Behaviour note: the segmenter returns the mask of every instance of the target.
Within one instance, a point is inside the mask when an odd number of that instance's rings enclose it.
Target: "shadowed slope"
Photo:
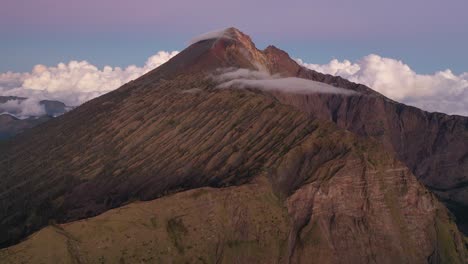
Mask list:
[[[148,202],[138,202],[115,209],[96,217],[61,225],[53,225],[43,229],[18,245],[0,251],[0,258],[14,263],[25,261],[52,263],[121,263],[150,262],[233,263],[350,263],[374,262],[379,263],[464,263],[467,259],[462,237],[448,217],[446,210],[415,178],[404,166],[374,144],[365,143],[356,139],[348,133],[334,131],[333,125],[325,128],[319,128],[307,136],[297,145],[280,157],[270,169],[259,172],[250,183],[226,188],[201,188],[170,195]],[[280,186],[294,186],[298,189],[290,195],[284,193],[284,199],[277,197],[278,193],[274,190]],[[326,152],[335,152],[334,157],[323,163],[319,161]],[[294,183],[288,183],[291,178],[297,179]],[[344,148],[346,152],[332,150]],[[325,152],[317,151],[321,146]]]
[[[35,126],[51,119],[51,117],[45,116],[36,118],[34,117],[23,119],[19,119],[15,117],[8,114],[0,114],[0,140],[6,140],[23,131],[31,128]]]

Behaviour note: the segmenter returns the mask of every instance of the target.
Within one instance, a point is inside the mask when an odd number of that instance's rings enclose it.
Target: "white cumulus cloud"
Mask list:
[[[161,51],[156,54],[148,58],[144,66],[140,67],[132,65],[125,68],[106,66],[100,69],[86,61],[71,61],[67,63],[61,63],[56,66],[49,67],[44,65],[36,65],[30,73],[17,73],[9,72],[0,74],[0,95],[4,96],[9,95],[30,98],[32,101],[16,104],[16,107],[27,106],[31,106],[32,102],[38,102],[45,99],[52,100],[57,100],[63,102],[69,106],[77,106],[96,97],[113,90],[132,80],[137,78],[164,63],[177,54],[176,51],[171,52]],[[14,103],[9,101],[8,109],[12,109]],[[25,111],[28,112],[33,113],[33,111]],[[5,104],[4,108],[8,108]]]
[[[23,73],[8,72],[0,74],[0,96],[18,96],[32,99],[22,103],[14,101],[2,107],[24,115],[41,113],[43,107],[38,104],[42,100],[58,100],[69,106],[77,106],[96,97],[113,90],[159,66],[177,54],[176,50],[172,52],[161,51],[147,59],[143,66],[131,65],[125,68],[107,66],[99,68],[86,61],[72,61],[52,66],[36,65],[31,72]],[[326,64],[308,64],[299,59],[296,61],[309,68],[324,73],[341,76],[354,82],[362,83],[395,100],[430,111],[436,111],[451,114],[468,115],[468,72],[458,75],[448,70],[440,71],[430,75],[418,74],[401,61],[376,55],[369,55],[355,62],[333,60]],[[238,85],[242,83],[252,86],[275,87],[274,81],[282,87],[286,85],[293,87],[304,85],[301,80],[278,80],[279,76],[266,76],[264,72],[258,71],[254,72],[241,69],[236,71],[228,71],[217,78],[224,78],[223,82],[230,81]],[[202,37],[209,37],[218,36],[224,31],[216,31]],[[255,81],[260,79],[269,81],[265,82]]]
[[[313,70],[327,74],[338,75],[351,81],[364,84],[392,99],[404,103],[415,106],[428,111],[462,115],[468,115],[468,72],[456,76],[451,70],[440,71],[430,75],[418,74],[402,61],[371,54],[355,62],[350,62],[349,60],[339,61],[335,59],[326,64],[308,64],[299,59],[297,61],[304,66]]]

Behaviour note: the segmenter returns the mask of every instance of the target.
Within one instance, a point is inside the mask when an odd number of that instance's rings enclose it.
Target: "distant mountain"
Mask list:
[[[452,209],[461,227],[466,223],[460,210],[468,201],[456,193],[466,189],[467,118],[426,112],[394,102],[364,85],[355,84],[338,77],[320,74],[297,65],[286,53],[272,46],[259,51],[249,37],[235,28],[204,35],[165,64],[114,91],[90,101],[64,115],[22,133],[0,147],[0,241],[3,246],[13,246],[0,251],[0,258],[10,262],[81,263],[93,262],[126,263],[144,262],[209,263],[309,263],[312,259],[318,263],[466,263],[468,259],[466,239],[445,207],[418,179],[428,185]],[[35,235],[18,242],[40,229]]]
[[[0,96],[0,104],[7,103],[5,102],[16,100],[24,100],[28,98],[13,96]]]
[[[63,114],[71,109],[71,107],[67,107],[64,103],[58,101],[48,100],[42,100],[38,103],[44,107],[44,114],[36,116],[30,116],[20,119],[15,116],[21,113],[16,111],[12,111],[1,105],[11,101],[16,101],[20,102],[28,99],[24,97],[8,96],[0,96],[0,140],[4,140],[10,138],[26,129],[28,129],[49,120],[54,117]]]
[[[36,117],[32,117],[24,119],[19,119],[11,115],[7,114],[0,114],[0,140],[4,140],[8,139],[21,132],[25,130],[47,121],[52,118],[48,116]]]
[[[60,115],[70,110],[71,107],[66,106],[65,104],[59,101],[51,100],[42,100],[38,103],[43,106],[44,106],[45,111],[45,115],[53,117]],[[25,100],[28,99],[24,97],[8,96],[0,96],[0,112],[9,112],[8,110],[3,108],[1,104],[7,103],[9,101],[18,101],[20,102]],[[15,112],[11,112],[12,115],[16,114]]]

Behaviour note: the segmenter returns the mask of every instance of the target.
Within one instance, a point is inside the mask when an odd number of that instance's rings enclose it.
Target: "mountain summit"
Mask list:
[[[90,101],[63,115],[25,132],[0,146],[0,243],[7,248],[0,251],[0,258],[8,261],[63,262],[80,263],[106,261],[111,263],[160,262],[192,262],[303,263],[313,259],[320,263],[366,262],[389,263],[466,263],[467,255],[464,239],[446,208],[427,188],[435,192],[455,215],[460,227],[467,223],[464,213],[468,201],[463,194],[466,189],[466,141],[467,118],[426,112],[392,101],[363,85],[352,83],[339,77],[321,74],[301,67],[283,51],[272,46],[258,50],[249,37],[235,28],[198,36],[190,46],[163,65],[114,91]],[[58,249],[52,255],[44,251],[44,245],[53,245]]]

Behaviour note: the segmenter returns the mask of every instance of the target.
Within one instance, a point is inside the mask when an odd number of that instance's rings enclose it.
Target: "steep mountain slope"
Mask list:
[[[297,145],[275,160],[274,164],[265,165],[268,169],[259,171],[250,183],[227,188],[201,188],[170,195],[148,202],[135,203],[109,211],[97,217],[61,225],[52,225],[35,234],[21,244],[0,251],[0,259],[14,263],[28,262],[37,263],[164,263],[168,262],[185,263],[303,263],[360,263],[368,262],[379,263],[463,263],[468,260],[463,240],[454,223],[449,220],[446,210],[431,193],[427,191],[403,165],[381,149],[376,143],[359,140],[349,133],[336,130],[333,125],[322,126],[300,139]],[[294,192],[282,188],[286,186],[294,186]],[[326,154],[334,156],[321,161]],[[294,185],[290,184],[291,176],[295,179]],[[232,160],[234,153],[227,160]]]
[[[293,76],[321,82],[343,88],[354,90],[364,94],[374,96],[347,97],[325,94],[293,94],[278,93],[277,97],[283,103],[292,105],[316,118],[333,121],[339,126],[362,136],[373,137],[379,140],[387,149],[395,151],[400,160],[404,162],[420,180],[442,200],[456,216],[460,227],[466,234],[468,231],[468,117],[435,113],[431,113],[393,101],[360,84],[353,83],[340,77],[322,74],[302,67],[289,57],[287,53],[273,46],[269,46],[263,51],[268,59],[270,69],[274,72],[279,72],[284,76]]]
[[[273,46],[269,46],[263,51],[257,50],[254,45],[244,44],[249,47],[251,57],[260,61],[254,67],[261,63],[260,70],[266,70],[272,74],[279,74],[284,77],[292,76],[308,79],[359,92],[362,96],[342,96],[331,94],[313,93],[309,94],[275,93],[278,99],[283,103],[292,105],[316,118],[333,121],[339,126],[362,136],[376,138],[388,149],[396,152],[399,159],[404,162],[419,179],[442,200],[455,215],[460,227],[466,234],[468,231],[468,117],[435,113],[431,113],[393,101],[363,85],[350,82],[340,77],[322,74],[302,67],[289,57],[287,53]],[[242,43],[249,43],[250,39],[245,35]]]
[[[332,120],[341,127],[363,136],[371,136],[379,140],[387,149],[395,151],[397,155],[427,187],[438,195],[453,212],[463,230],[467,233],[468,215],[468,130],[468,118],[459,116],[450,116],[439,113],[428,113],[415,108],[396,103],[382,98],[350,97],[346,98],[326,95],[282,95],[277,96],[281,102],[293,105],[300,109],[313,115],[317,118],[327,120]]]
[[[0,244],[11,245],[52,221],[67,222],[93,216],[135,200],[150,200],[163,197],[148,204],[167,221],[166,238],[158,236],[165,230],[154,231],[158,238],[175,247],[167,256],[174,254],[183,258],[211,254],[212,244],[194,245],[171,233],[173,227],[189,237],[189,241],[199,241],[204,232],[194,232],[176,218],[180,212],[166,213],[169,207],[163,203],[174,204],[179,199],[189,207],[196,208],[198,204],[184,193],[171,196],[167,194],[200,187],[232,187],[207,191],[228,195],[232,192],[243,194],[231,204],[221,207],[231,211],[232,206],[272,193],[279,202],[273,204],[263,201],[252,205],[254,212],[239,218],[247,224],[259,227],[258,221],[268,220],[270,215],[256,216],[258,210],[271,212],[278,220],[257,228],[263,232],[278,227],[278,238],[270,238],[270,234],[254,240],[250,235],[237,234],[243,229],[231,227],[234,234],[225,234],[222,227],[212,231],[217,235],[229,235],[224,246],[231,240],[253,241],[254,247],[247,246],[241,250],[256,251],[257,246],[269,252],[277,249],[279,242],[286,241],[287,246],[272,257],[287,261],[299,261],[317,253],[326,262],[379,262],[466,261],[466,250],[461,236],[444,209],[404,166],[394,158],[391,149],[386,150],[371,138],[359,138],[327,121],[318,119],[299,106],[288,92],[274,92],[255,89],[220,89],[218,79],[210,77],[221,68],[239,68],[268,71],[270,75],[291,76],[291,61],[280,59],[283,55],[271,47],[262,52],[256,49],[249,37],[234,29],[228,29],[221,38],[203,40],[192,45],[162,66],[110,93],[95,99],[68,113],[23,133],[0,147]],[[31,248],[30,254],[41,257],[37,250],[48,237],[53,241],[70,241],[68,236],[62,237],[52,228],[47,228],[20,245],[18,249]],[[328,95],[336,100],[387,100],[365,86],[351,85],[344,87],[356,93]],[[75,246],[87,248],[82,256],[94,259],[105,252],[90,252],[96,240],[88,239],[86,234],[72,233],[71,237],[82,236],[76,244],[72,240],[67,252],[76,257]],[[11,248],[1,252],[7,258],[27,258],[27,252]],[[221,211],[210,216],[213,221],[222,222],[226,217]],[[80,222],[63,226],[65,235],[78,227]],[[318,97],[308,94],[297,95],[298,100]],[[130,232],[144,232],[133,225],[127,226]],[[254,180],[258,194],[248,191]],[[143,250],[145,245],[131,245],[132,250]],[[113,211],[106,214],[112,219],[121,217]],[[106,258],[120,257],[119,252],[109,253]],[[144,215],[133,221],[147,223]],[[202,223],[204,215],[191,215]],[[100,226],[99,217],[90,221]],[[112,231],[103,236],[119,235]],[[278,213],[286,207],[287,215]],[[116,237],[116,244],[123,239]],[[175,217],[172,225],[168,221]]]

